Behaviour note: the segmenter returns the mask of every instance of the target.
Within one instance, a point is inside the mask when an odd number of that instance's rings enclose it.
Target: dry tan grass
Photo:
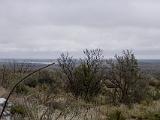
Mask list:
[[[142,118],[148,113],[160,112],[160,99],[159,101],[155,101],[149,104],[143,104],[145,103],[138,104],[134,104],[130,109],[128,106],[124,105],[117,106],[105,105],[98,105],[86,104],[82,101],[76,100],[75,101],[71,101],[71,103],[67,105],[66,103],[66,105],[62,111],[57,109],[54,111],[52,111],[52,112],[53,120],[57,118],[57,120],[71,120],[69,119],[76,120],[86,120],[84,119],[91,120],[107,120],[108,115],[109,115],[115,111],[121,111],[124,116],[125,116],[126,120],[135,120],[138,118]],[[43,108],[39,108],[38,111],[35,112],[33,108],[40,107],[38,104],[36,105],[30,106],[27,105],[30,109],[34,116],[39,116],[36,118],[40,118],[41,115],[42,117],[43,112],[41,111],[45,110],[44,108],[46,107],[42,106],[41,107]],[[40,119],[35,119],[38,120]],[[24,105],[24,102],[23,103]]]
[[[6,96],[7,92],[4,88],[0,87],[0,97],[2,97]]]
[[[139,104],[134,104],[130,109],[129,107],[124,105],[120,105],[119,107],[107,105],[103,106],[101,106],[100,110],[102,114],[103,115],[107,115],[117,110],[122,112],[122,113],[127,119],[128,120],[135,120],[132,118],[144,118],[142,117],[149,113],[156,113],[160,112],[160,100],[158,101],[153,101],[152,103],[148,104],[143,104],[145,103]]]
[[[141,103],[142,104],[135,104],[131,107],[130,108],[127,106],[126,105],[114,106],[107,104],[109,105],[102,105],[98,104],[96,105],[91,103],[87,103],[81,99],[74,99],[74,97],[70,95],[65,94],[67,95],[61,94],[63,95],[58,95],[49,101],[50,104],[51,102],[53,106],[54,104],[55,110],[51,111],[49,106],[48,106],[46,107],[40,103],[37,102],[37,104],[30,102],[30,99],[32,102],[32,96],[30,97],[28,96],[27,98],[29,99],[24,99],[24,96],[18,96],[11,99],[12,102],[12,100],[19,103],[20,104],[27,106],[28,109],[29,107],[30,112],[28,113],[32,113],[32,115],[37,117],[38,118],[33,120],[40,120],[41,117],[44,112],[45,114],[45,110],[47,110],[47,107],[49,108],[49,112],[51,112],[52,119],[55,120],[57,117],[57,120],[86,120],[84,119],[91,120],[107,120],[108,115],[109,115],[117,110],[122,112],[122,113],[127,119],[125,120],[135,120],[138,118],[143,118],[146,114],[150,112],[150,113],[159,112],[160,110],[160,99],[159,101],[155,101],[148,103],[146,101]],[[38,93],[40,95],[37,99],[42,99],[44,98],[43,95],[42,95]],[[48,103],[48,101],[44,101],[47,103],[46,106]],[[41,97],[43,98],[39,98],[39,97]]]

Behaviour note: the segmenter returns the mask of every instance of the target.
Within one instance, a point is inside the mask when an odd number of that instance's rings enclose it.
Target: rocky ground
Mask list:
[[[2,97],[5,96],[7,92],[5,89],[1,87],[0,90],[0,114],[2,110],[6,100],[6,99]],[[7,106],[7,107],[4,113],[3,114],[3,119],[1,120],[11,120],[11,115],[10,110],[11,104],[10,102]]]

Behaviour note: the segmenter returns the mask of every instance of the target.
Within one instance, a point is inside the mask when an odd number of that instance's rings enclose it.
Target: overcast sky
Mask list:
[[[138,58],[160,58],[160,0],[0,0],[0,58],[54,58],[58,56],[61,52],[65,51],[69,51],[74,55],[79,56],[81,51],[86,48],[92,49],[96,48],[100,48],[104,50],[104,54],[109,57],[119,52],[124,49],[132,49],[135,53]]]

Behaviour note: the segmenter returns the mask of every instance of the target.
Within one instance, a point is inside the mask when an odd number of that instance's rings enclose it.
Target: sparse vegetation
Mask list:
[[[30,77],[16,88],[10,100],[14,104],[11,108],[12,117],[17,120],[27,119],[30,120],[99,120],[160,120],[160,92],[159,81],[158,77],[151,73],[149,74],[142,70],[133,52],[129,51],[130,50],[123,51],[122,55],[116,55],[115,58],[110,60],[103,57],[103,51],[99,49],[93,50],[83,50],[84,58],[79,59],[75,59],[67,54],[62,53],[58,60],[58,64],[54,67],[46,69]],[[28,65],[22,64],[18,65],[15,63],[0,66],[1,67],[0,74],[0,90],[2,87],[4,92],[3,96],[6,96],[6,94],[18,80],[35,69],[35,66]]]

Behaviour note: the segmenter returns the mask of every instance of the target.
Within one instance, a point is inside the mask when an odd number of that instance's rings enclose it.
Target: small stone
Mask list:
[[[6,105],[6,109],[3,113],[3,116],[4,120],[11,120],[11,112],[9,111],[11,106],[12,106],[12,103],[8,102],[7,107]],[[0,98],[0,112],[1,112],[3,108],[6,101],[6,99],[4,98]]]
[[[0,106],[4,106],[6,99],[4,98],[0,98]]]

